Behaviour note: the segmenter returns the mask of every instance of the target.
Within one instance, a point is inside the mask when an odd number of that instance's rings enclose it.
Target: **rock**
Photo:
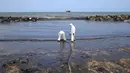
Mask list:
[[[124,22],[130,23],[130,19],[128,20],[124,20]]]
[[[0,23],[4,23],[17,22],[29,22],[30,21],[35,22],[39,20],[37,17],[14,17],[8,16],[10,17],[0,17]]]

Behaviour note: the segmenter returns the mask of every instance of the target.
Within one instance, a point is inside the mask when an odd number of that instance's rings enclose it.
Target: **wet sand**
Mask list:
[[[64,42],[50,41],[41,42],[35,41],[37,42],[25,41],[12,41],[0,42],[0,48],[1,46],[0,53],[0,71],[6,73],[51,73],[70,73],[69,66],[71,67],[72,73],[87,73],[85,72],[91,73],[104,72],[102,73],[111,72],[122,72],[126,73],[129,72],[130,52],[130,38],[126,37],[128,38],[112,38],[92,40],[77,40],[73,43],[68,41],[68,43]],[[71,55],[71,56],[69,60],[68,60],[70,53]]]
[[[0,72],[7,73],[100,73],[98,72],[105,73],[107,72],[110,73],[128,73],[130,72],[129,68],[130,64],[130,39],[129,35],[130,35],[129,27],[130,25],[128,23],[116,22],[110,23],[112,22],[89,22],[81,20],[82,21],[76,21],[70,20],[72,21],[49,21],[39,22],[29,23],[31,22],[23,23],[15,23],[5,25],[1,24],[0,25],[0,56]],[[73,43],[69,41],[69,34],[66,35],[68,40],[66,41],[68,42],[58,42],[56,41],[57,37],[57,33],[62,29],[67,33],[69,33],[69,25],[67,24],[72,23],[70,22],[74,23],[77,29],[76,36],[76,41]]]

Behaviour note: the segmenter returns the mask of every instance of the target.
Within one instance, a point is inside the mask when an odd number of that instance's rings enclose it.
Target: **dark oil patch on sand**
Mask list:
[[[18,54],[6,55],[0,56],[1,58],[0,71],[6,73],[69,73],[69,71],[67,63],[67,59],[63,54],[59,56],[55,56],[53,55],[49,56],[49,52],[48,55],[46,54],[27,53],[25,54]],[[71,67],[71,73],[96,73],[100,72],[104,73],[108,72],[119,73],[119,72],[124,73],[129,73],[130,71],[129,69],[130,65],[130,58],[124,58],[117,60],[106,60],[104,59],[100,60],[96,60],[87,54],[81,53],[80,53],[77,55],[73,53],[73,56],[71,58],[71,63],[70,61]],[[3,57],[3,61],[2,59]]]

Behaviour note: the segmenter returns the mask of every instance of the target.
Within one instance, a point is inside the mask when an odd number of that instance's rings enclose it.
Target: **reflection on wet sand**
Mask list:
[[[70,42],[72,43],[67,42],[63,42],[61,40],[60,45],[61,52],[60,50],[61,55],[60,56],[64,55],[63,54],[63,52],[66,47],[65,48],[66,44],[67,43],[69,46],[68,56],[66,62],[62,64],[62,67],[66,69],[67,72],[72,73],[71,62],[70,63],[71,58],[74,48],[74,43]]]
[[[75,42],[64,42],[63,41],[59,42],[60,44],[60,56],[62,60],[63,58],[64,62],[61,62],[61,64],[62,68],[66,69],[67,72],[72,73],[72,67],[71,62],[71,58],[74,54],[75,46]],[[64,50],[68,49],[69,49],[67,53],[67,57],[65,61],[64,56],[65,55],[64,52]],[[69,45],[69,47],[67,49],[66,46]]]
[[[66,45],[64,44],[67,44],[63,41],[60,42],[60,48],[62,53],[63,51],[64,50]]]

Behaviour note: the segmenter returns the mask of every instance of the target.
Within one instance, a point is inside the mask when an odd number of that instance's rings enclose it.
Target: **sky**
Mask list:
[[[64,12],[68,9],[72,11],[73,12],[130,12],[130,0],[0,0],[0,12]]]

